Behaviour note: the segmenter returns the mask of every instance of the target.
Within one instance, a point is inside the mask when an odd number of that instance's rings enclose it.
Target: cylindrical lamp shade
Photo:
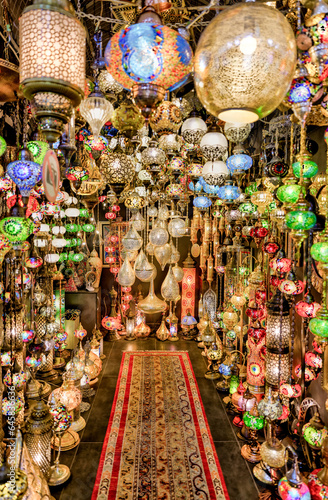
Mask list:
[[[79,104],[84,93],[86,52],[85,48],[86,38],[85,29],[79,20],[75,17],[72,5],[67,1],[61,1],[51,0],[44,3],[40,0],[35,0],[33,4],[26,8],[21,16],[19,25],[20,43],[20,80],[25,97],[32,98],[37,92],[53,92],[68,97],[76,107]]]
[[[266,343],[267,349],[279,349],[280,345],[283,350],[289,347],[290,327],[290,321],[289,316],[282,316],[281,337],[281,345],[280,342],[280,317],[268,315],[266,325],[267,332],[266,337]]]
[[[52,434],[53,422],[53,418],[50,413],[48,406],[41,400],[34,405],[26,422],[25,442],[33,460],[40,468],[47,479],[50,471],[51,451],[50,445]]]
[[[289,374],[289,353],[281,354],[280,369],[279,371],[279,354],[277,353],[267,352],[266,359],[266,380],[268,384],[277,389],[279,385],[279,381],[282,382],[288,380]],[[280,371],[280,377],[278,376]]]

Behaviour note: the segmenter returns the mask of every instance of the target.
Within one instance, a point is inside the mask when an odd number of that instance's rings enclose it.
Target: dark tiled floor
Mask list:
[[[206,362],[195,342],[180,341],[176,342],[161,342],[151,338],[146,340],[130,342],[122,340],[115,342],[104,342],[104,351],[107,356],[103,363],[103,370],[95,387],[96,395],[88,400],[92,404],[88,412],[82,414],[87,424],[85,429],[80,432],[81,441],[78,447],[72,450],[62,453],[60,462],[69,466],[71,470],[71,478],[64,486],[52,489],[53,496],[58,500],[90,500],[97,471],[100,456],[111,410],[123,350],[188,350],[201,395],[212,435],[231,500],[257,500],[259,491],[248,463],[244,461],[240,454],[240,447],[244,444],[236,438],[236,430],[231,423],[231,419],[227,416],[222,399],[215,389],[215,383],[203,377],[206,370]]]

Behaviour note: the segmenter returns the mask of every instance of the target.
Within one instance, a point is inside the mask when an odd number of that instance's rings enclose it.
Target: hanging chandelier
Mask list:
[[[68,122],[74,107],[78,106],[84,94],[86,53],[85,48],[86,38],[85,29],[81,23],[75,16],[73,7],[68,0],[57,1],[49,0],[45,3],[41,0],[35,0],[32,5],[25,8],[19,21],[20,47],[20,83],[25,97],[32,100],[32,112],[38,121],[47,140],[53,144],[61,135],[64,124]]]

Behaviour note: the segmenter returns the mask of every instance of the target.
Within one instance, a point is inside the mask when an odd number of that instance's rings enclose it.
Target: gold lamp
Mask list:
[[[85,51],[86,35],[83,25],[75,16],[73,7],[68,0],[35,0],[32,5],[25,8],[21,17],[19,25],[20,43],[20,83],[25,97],[32,100],[32,111],[40,123],[42,131],[49,142],[55,142],[61,134],[64,124],[68,122],[74,107],[78,106],[84,94],[86,50]]]

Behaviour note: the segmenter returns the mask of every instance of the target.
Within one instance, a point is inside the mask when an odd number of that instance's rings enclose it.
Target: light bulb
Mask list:
[[[254,35],[248,35],[241,39],[240,45],[239,47],[241,52],[245,55],[252,55],[255,51],[257,47],[257,40],[252,36]]]

